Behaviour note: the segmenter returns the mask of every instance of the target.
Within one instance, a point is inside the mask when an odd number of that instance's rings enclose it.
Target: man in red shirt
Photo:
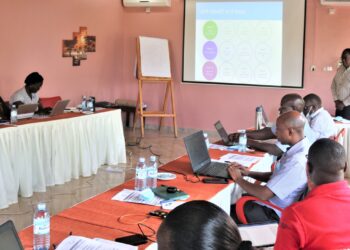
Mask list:
[[[344,182],[344,173],[346,169],[346,154],[344,148],[338,143],[329,139],[320,139],[313,144],[309,150],[307,166],[308,184],[310,191],[306,198],[303,201],[295,203],[283,211],[282,217],[279,225],[276,243],[274,249],[341,249],[350,248],[350,189],[346,180]]]

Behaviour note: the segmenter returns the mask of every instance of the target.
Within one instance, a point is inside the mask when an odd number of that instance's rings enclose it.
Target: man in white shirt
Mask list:
[[[279,157],[285,152],[289,145],[284,145],[280,142],[272,143],[260,141],[261,140],[276,139],[276,124],[271,127],[265,127],[264,129],[251,131],[249,129],[247,132],[248,142],[247,140],[247,145],[255,149],[266,152],[275,156]],[[303,115],[304,105],[304,100],[299,94],[291,93],[283,96],[280,103],[279,112],[281,114],[288,112],[293,110],[299,112]],[[315,134],[306,121],[304,127],[304,134],[308,139],[311,144],[317,139]],[[234,141],[238,139],[239,134],[235,133],[230,135],[230,140]]]
[[[338,69],[336,74],[332,82],[331,88],[333,99],[335,103],[336,109],[336,116],[341,116],[346,119],[350,119],[350,62],[350,48],[346,48],[348,49],[344,49],[341,56],[342,64]]]
[[[25,86],[15,92],[10,98],[10,104],[13,105],[13,104],[17,106],[19,105],[26,104],[35,104],[39,102],[39,97],[37,94],[38,90],[39,91],[43,84],[43,77],[37,72],[33,72],[27,76],[24,82],[25,82]]]
[[[304,109],[304,114],[308,120],[311,128],[316,135],[316,139],[327,138],[333,138],[336,134],[336,129],[335,124],[330,114],[322,106],[322,102],[319,96],[315,94],[309,94],[304,97],[305,106]]]
[[[232,164],[228,169],[230,175],[235,182],[245,191],[263,201],[268,201],[274,205],[283,209],[299,199],[307,187],[306,164],[306,157],[310,144],[308,140],[304,135],[304,127],[306,121],[302,114],[296,111],[291,111],[281,115],[277,120],[276,129],[276,134],[279,141],[283,144],[287,144],[291,147],[286,151],[278,162],[273,172],[255,172],[247,170],[246,168],[236,163]],[[249,201],[244,205],[244,215],[249,223],[254,223],[270,221],[279,221],[280,212],[259,202]],[[262,182],[266,182],[266,185],[256,185],[245,180],[242,176],[248,176]],[[237,223],[240,223],[236,214],[236,208],[234,204],[231,207],[231,215]]]

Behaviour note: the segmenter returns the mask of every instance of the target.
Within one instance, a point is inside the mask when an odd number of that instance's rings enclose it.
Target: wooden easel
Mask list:
[[[136,113],[134,117],[133,128],[135,130],[136,121],[138,116],[140,117],[141,129],[141,137],[144,138],[144,117],[160,117],[159,130],[162,126],[163,118],[169,117],[173,119],[174,134],[177,138],[177,130],[173,83],[170,71],[170,63],[168,41],[164,39],[145,37],[137,37],[137,67],[138,89],[138,95],[136,109]],[[160,111],[143,111],[143,84],[148,82],[159,83],[166,83],[166,88],[162,110]],[[168,96],[170,95],[171,99],[171,106],[172,112],[167,113]],[[150,52],[159,54],[152,57],[149,54]],[[165,65],[165,69],[164,64],[169,66],[169,70]],[[158,48],[155,51],[154,48]],[[155,57],[157,61],[154,60]]]

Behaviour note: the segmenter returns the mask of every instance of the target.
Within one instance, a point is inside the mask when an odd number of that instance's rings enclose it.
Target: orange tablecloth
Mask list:
[[[57,244],[67,237],[70,232],[77,235],[93,238],[97,237],[112,240],[118,237],[130,235],[127,231],[135,233],[140,233],[137,225],[127,225],[117,220],[121,218],[123,222],[128,221],[133,218],[135,223],[139,221],[157,231],[161,223],[160,219],[153,217],[147,217],[148,213],[158,208],[154,206],[129,203],[111,200],[113,196],[123,189],[134,189],[134,180],[131,180],[121,185],[116,187],[76,205],[52,217],[51,222],[51,242]],[[160,168],[160,171],[176,171],[183,174],[177,174],[177,179],[166,181],[158,181],[158,185],[171,185],[179,188],[191,196],[187,201],[192,200],[209,200],[219,192],[227,187],[226,185],[205,184],[201,182],[194,183],[186,180],[183,175],[187,175],[187,179],[196,180],[191,169],[190,163],[187,156],[183,156],[175,160],[166,164]],[[33,238],[32,227],[28,227],[19,233],[21,241],[26,248],[32,247],[32,240]],[[217,158],[229,152],[218,150],[210,150],[210,154],[213,159]],[[257,152],[252,155],[264,157],[264,153]],[[145,229],[145,233],[149,234],[150,230]],[[150,239],[156,240],[155,236]],[[147,245],[139,247],[142,249]]]

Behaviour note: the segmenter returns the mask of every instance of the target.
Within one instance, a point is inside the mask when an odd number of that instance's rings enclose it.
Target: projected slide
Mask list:
[[[196,2],[195,29],[195,56],[194,61],[195,81],[233,83],[261,85],[270,85],[282,86],[282,76],[283,26],[283,2],[278,1],[264,2]]]

